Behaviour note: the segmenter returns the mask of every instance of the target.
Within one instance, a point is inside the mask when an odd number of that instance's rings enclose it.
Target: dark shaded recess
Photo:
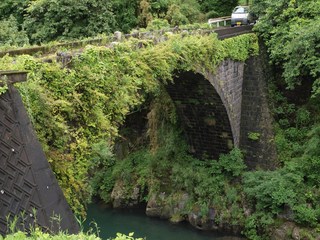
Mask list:
[[[312,78],[308,77],[300,77],[302,78],[300,84],[295,86],[294,89],[291,90],[287,89],[285,85],[278,86],[280,90],[288,100],[289,103],[291,103],[295,104],[299,106],[306,104],[309,101],[312,94],[312,86],[314,82],[314,80]]]
[[[178,118],[188,144],[190,153],[194,156],[201,159],[209,158],[212,159],[218,159],[219,155],[223,153],[228,153],[232,147],[233,143],[232,133],[227,113],[219,95],[209,81],[205,79],[203,75],[189,71],[187,72],[177,72],[175,75],[174,82],[167,85],[166,88],[176,107]]]
[[[279,90],[288,101],[290,103],[296,104],[296,105],[300,106],[305,104],[309,101],[312,94],[312,86],[315,80],[312,77],[308,76],[302,76],[304,75],[299,76],[296,80],[296,84],[293,89],[288,89],[288,85],[285,81],[284,77],[282,76],[283,74],[283,69],[281,66],[272,64],[274,65],[269,66],[273,74],[274,83],[276,86],[277,90]],[[265,49],[262,50],[266,51]],[[262,44],[259,45],[262,46]]]
[[[41,227],[46,231],[52,232],[65,231],[71,233],[76,233],[80,230],[77,222],[62,192],[38,141],[19,94],[13,86],[9,84],[9,91],[0,96],[0,234],[5,235],[7,232],[7,216],[10,216],[8,221],[12,221],[14,217],[18,217],[17,227],[23,229],[27,230],[36,225]],[[60,221],[54,219],[55,216],[59,216]]]
[[[143,147],[147,146],[149,142],[147,138],[148,122],[147,115],[149,111],[149,104],[147,101],[144,108],[134,110],[126,116],[124,124],[120,127],[119,132],[119,136],[115,144],[114,150],[117,158],[121,159],[125,158],[128,154],[138,150]]]

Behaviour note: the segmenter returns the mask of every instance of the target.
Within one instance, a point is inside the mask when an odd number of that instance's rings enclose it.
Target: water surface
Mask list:
[[[187,223],[179,224],[173,224],[166,220],[162,220],[157,218],[153,218],[146,216],[143,209],[127,209],[123,210],[106,208],[98,204],[91,204],[88,209],[87,216],[87,220],[85,223],[85,230],[89,230],[89,223],[94,221],[98,226],[100,231],[99,236],[105,240],[111,237],[115,237],[117,232],[119,232],[127,235],[131,232],[134,232],[134,237],[146,237],[147,240],[243,240],[245,239],[225,234],[219,234],[197,230]],[[93,223],[90,226],[93,227]]]

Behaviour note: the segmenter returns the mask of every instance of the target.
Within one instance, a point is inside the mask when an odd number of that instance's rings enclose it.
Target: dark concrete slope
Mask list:
[[[4,94],[0,95],[0,234],[5,235],[7,232],[7,221],[8,215],[11,222],[14,217],[20,217],[16,226],[28,228],[37,224],[46,230],[56,232],[60,230],[76,233],[79,229],[77,222],[58,184],[34,132],[18,91],[9,83],[9,90]],[[53,216],[59,216],[60,221],[53,220]],[[12,78],[8,75],[9,80]]]

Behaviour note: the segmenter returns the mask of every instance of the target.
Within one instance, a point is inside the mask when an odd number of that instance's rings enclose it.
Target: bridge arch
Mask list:
[[[245,63],[229,59],[225,60],[219,65],[214,73],[209,71],[200,71],[216,90],[220,97],[223,103],[226,108],[229,119],[231,126],[234,143],[235,147],[239,147],[240,141],[240,130],[242,102],[243,91],[244,69]]]
[[[174,83],[168,85],[167,90],[174,102],[183,128],[191,151],[194,155],[200,158],[204,156],[217,159],[221,153],[228,153],[234,146],[239,147],[240,135],[241,105],[244,63],[230,60],[225,60],[219,65],[214,73],[207,70],[200,70],[196,72],[188,71],[178,73],[174,79]]]
[[[226,108],[217,91],[205,77],[201,74],[189,71],[185,72],[180,72],[175,76],[174,83],[167,85],[167,90],[175,105],[180,123],[184,131],[190,152],[198,158],[208,157],[216,159],[218,158],[220,153],[228,153],[234,144],[231,127]]]

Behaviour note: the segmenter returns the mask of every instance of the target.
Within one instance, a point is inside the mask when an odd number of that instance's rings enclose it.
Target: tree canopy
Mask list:
[[[96,35],[99,33],[107,33],[114,29],[115,23],[115,18],[112,9],[112,5],[108,1],[102,0],[47,0],[43,1],[34,1],[27,7],[27,15],[23,24],[33,42],[46,42],[53,40],[66,38],[70,39],[71,38],[75,39],[81,37],[87,37]]]
[[[320,9],[320,1],[316,0],[293,0],[289,1],[283,0],[255,0],[254,10],[260,15],[259,22],[255,28],[260,32],[266,43],[270,53],[271,60],[276,64],[283,68],[283,76],[289,89],[292,89],[303,81],[307,80],[311,77],[314,81],[314,93],[320,94],[320,35],[317,27],[320,23],[320,19],[319,15]]]
[[[95,36],[99,34],[108,34],[115,31],[119,31],[127,33],[136,28],[141,27],[146,28],[151,21],[158,19],[167,20],[171,26],[196,23],[197,22],[206,22],[207,17],[216,16],[229,15],[233,7],[237,4],[237,0],[220,1],[214,0],[112,0],[9,0],[2,0],[0,4],[0,20],[7,20],[11,15],[17,20],[17,31],[26,31],[30,43],[43,43],[58,40],[77,39]]]

